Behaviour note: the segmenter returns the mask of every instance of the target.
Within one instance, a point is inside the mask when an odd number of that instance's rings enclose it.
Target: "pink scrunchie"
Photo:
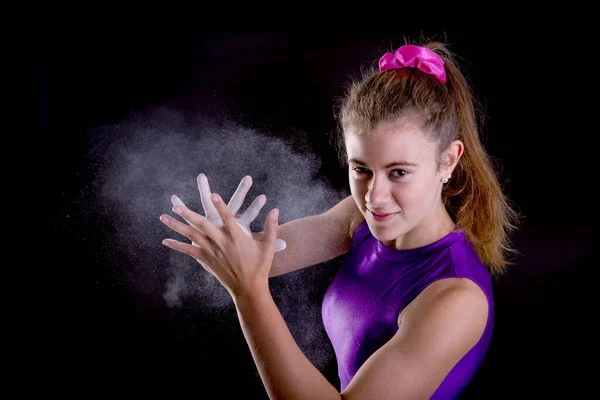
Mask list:
[[[395,69],[399,69],[407,67],[417,68],[426,73],[435,76],[442,84],[446,84],[446,74],[443,61],[438,54],[427,48],[414,45],[404,45],[399,48],[393,53],[388,52],[381,57],[379,61],[379,67],[380,71]]]

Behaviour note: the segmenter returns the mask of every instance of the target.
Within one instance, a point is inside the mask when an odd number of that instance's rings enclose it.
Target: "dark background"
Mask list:
[[[82,385],[84,392],[152,393],[190,390],[201,398],[238,398],[233,393],[244,393],[245,398],[267,398],[242,335],[229,333],[237,320],[236,314],[216,315],[192,309],[171,310],[157,302],[137,297],[121,280],[119,273],[105,267],[113,256],[101,249],[107,231],[89,226],[111,223],[79,212],[73,199],[85,190],[95,171],[84,156],[90,140],[80,132],[102,124],[117,123],[134,110],[170,103],[190,115],[209,112],[239,119],[241,123],[277,133],[293,127],[311,134],[313,151],[325,160],[321,173],[337,188],[347,187],[347,173],[338,166],[336,155],[324,134],[335,128],[332,111],[333,99],[341,94],[348,75],[357,73],[360,64],[377,59],[383,51],[403,45],[403,37],[446,37],[453,51],[465,60],[462,65],[489,117],[484,128],[488,152],[503,162],[502,176],[508,183],[507,192],[525,218],[513,241],[521,253],[507,275],[495,283],[496,307],[496,331],[487,358],[463,398],[521,398],[579,391],[578,365],[573,358],[585,327],[578,317],[583,297],[578,278],[588,263],[592,229],[587,228],[586,199],[577,183],[582,161],[575,155],[576,144],[563,138],[569,135],[571,100],[562,94],[568,69],[535,63],[562,46],[563,33],[548,27],[521,24],[509,30],[444,26],[431,29],[316,32],[202,32],[175,30],[82,31],[42,38],[38,87],[40,136],[50,158],[47,165],[53,182],[48,188],[53,209],[53,238],[58,239],[51,253],[63,266],[51,275],[63,284],[47,304],[53,320],[51,352],[69,365],[68,376]],[[324,376],[338,386],[335,360],[331,360]],[[331,280],[339,259],[318,268]],[[316,282],[315,299],[324,294],[329,281]],[[285,284],[283,277],[273,284]],[[218,397],[201,395],[214,392]]]

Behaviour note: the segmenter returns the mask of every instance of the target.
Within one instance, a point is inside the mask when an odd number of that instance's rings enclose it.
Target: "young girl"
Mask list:
[[[377,67],[350,86],[337,114],[341,128],[335,143],[343,163],[348,166],[351,195],[323,214],[302,218],[277,226],[277,210],[271,210],[262,233],[251,233],[248,228],[267,199],[260,195],[242,216],[236,215],[251,184],[251,178],[246,176],[227,206],[217,194],[214,204],[207,200],[211,194],[206,177],[201,174],[198,181],[206,218],[190,210],[177,198],[173,197],[174,211],[188,222],[188,226],[165,214],[161,218],[169,227],[193,241],[191,245],[166,238],[163,244],[198,259],[228,290],[234,300],[242,328],[268,394],[271,399],[456,399],[477,372],[489,346],[494,324],[492,278],[505,272],[510,245],[509,236],[518,219],[504,194],[489,159],[479,139],[476,102],[450,51],[440,42],[405,46],[382,56]],[[299,350],[270,294],[267,279],[327,261],[344,254],[348,254],[325,295],[322,307],[323,324],[335,350],[341,387],[338,392]]]

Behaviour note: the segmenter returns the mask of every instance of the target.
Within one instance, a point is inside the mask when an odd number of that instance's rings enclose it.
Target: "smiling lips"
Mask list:
[[[369,210],[371,214],[376,221],[384,221],[389,219],[395,215],[396,213],[383,214],[379,214],[372,212],[374,211]]]
[[[391,214],[391,213],[382,214],[374,213],[372,210],[371,212],[372,214],[376,216],[383,217],[384,217]]]
[[[371,210],[367,208],[368,211],[372,213],[371,214],[382,217],[392,214],[394,214],[397,212],[389,213],[376,213]]]

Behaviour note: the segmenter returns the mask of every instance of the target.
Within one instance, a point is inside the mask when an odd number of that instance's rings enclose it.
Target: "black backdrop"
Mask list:
[[[502,162],[502,174],[508,193],[525,218],[514,242],[521,254],[508,274],[495,283],[497,315],[494,339],[482,368],[466,392],[465,398],[513,398],[578,390],[578,381],[571,378],[577,369],[571,358],[584,326],[571,316],[583,299],[576,279],[586,265],[585,256],[591,245],[591,232],[584,224],[585,207],[573,184],[579,162],[569,141],[556,142],[553,138],[569,131],[568,118],[559,118],[571,104],[556,94],[562,84],[553,68],[535,68],[534,59],[552,51],[537,44],[535,57],[531,47],[514,45],[537,31],[537,27],[520,27],[508,31],[443,27],[439,29],[317,34],[290,32],[281,33],[128,31],[72,34],[43,41],[39,79],[39,130],[51,161],[48,165],[54,181],[49,188],[54,207],[53,230],[58,243],[51,252],[63,267],[52,273],[65,285],[54,296],[52,312],[55,323],[52,348],[61,360],[67,360],[71,377],[91,393],[101,390],[135,393],[187,389],[203,398],[236,398],[236,392],[257,399],[267,398],[232,309],[214,313],[190,301],[179,307],[168,307],[162,297],[166,278],[160,267],[169,261],[158,239],[151,283],[141,291],[133,284],[127,258],[112,245],[122,219],[111,220],[100,200],[85,191],[99,190],[98,183],[90,184],[111,160],[89,160],[89,150],[99,143],[93,128],[122,122],[138,111],[169,106],[192,120],[197,115],[208,115],[218,121],[226,118],[273,136],[287,137],[291,129],[308,133],[310,150],[323,159],[318,174],[326,178],[332,188],[347,189],[347,173],[341,169],[325,134],[335,128],[332,110],[334,97],[341,95],[347,77],[358,72],[360,65],[376,59],[384,50],[401,45],[404,37],[446,35],[452,50],[466,60],[462,64],[489,116],[484,128],[487,151]],[[294,273],[294,281],[313,286],[311,301],[318,304],[341,259],[321,266]],[[330,349],[322,371],[333,384],[338,384],[335,361]],[[117,137],[103,136],[104,146],[118,146]],[[274,287],[288,287],[285,275],[272,281]],[[136,209],[157,219],[156,209]]]

